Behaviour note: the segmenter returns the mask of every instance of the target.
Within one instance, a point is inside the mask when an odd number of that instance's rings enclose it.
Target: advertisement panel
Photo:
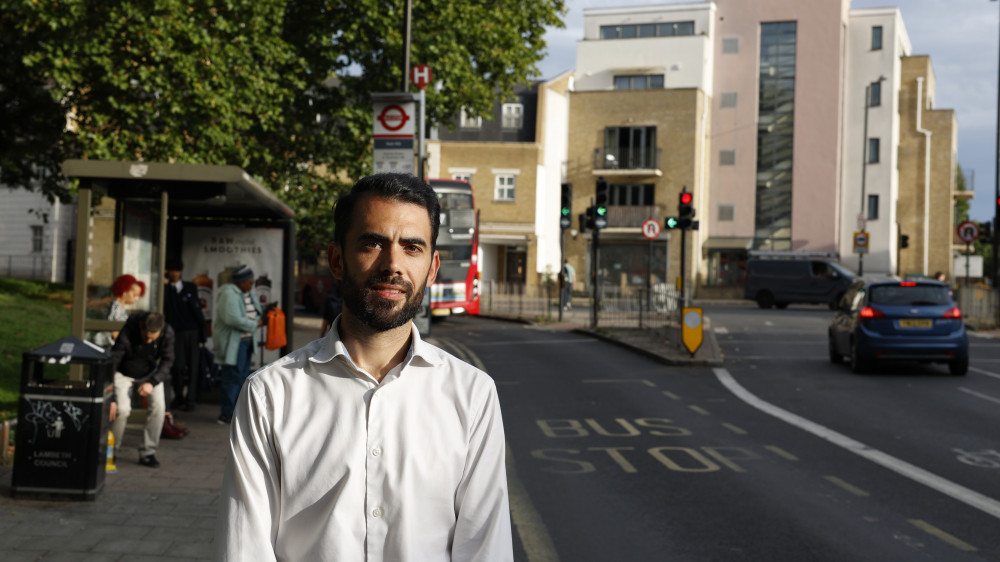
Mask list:
[[[233,226],[221,227],[191,227],[184,227],[184,244],[182,259],[185,265],[185,279],[194,283],[198,289],[206,319],[209,323],[209,336],[214,319],[215,305],[220,287],[231,282],[231,273],[241,265],[247,265],[253,270],[255,277],[255,290],[262,307],[278,299],[282,293],[282,260],[284,232],[276,228],[254,228]],[[255,350],[252,370],[279,358],[281,350],[265,351],[262,347]],[[278,302],[278,306],[284,309],[295,304]],[[264,341],[263,327],[258,339]],[[207,345],[211,348],[212,343],[210,337]]]

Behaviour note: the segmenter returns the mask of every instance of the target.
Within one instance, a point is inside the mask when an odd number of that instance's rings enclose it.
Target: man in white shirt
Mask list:
[[[513,560],[504,458],[504,433],[495,384],[489,376],[422,340],[410,321],[420,306],[425,287],[434,281],[440,262],[435,246],[441,211],[432,188],[406,174],[379,174],[361,179],[336,205],[334,242],[327,251],[332,275],[339,280],[345,307],[326,336],[252,374],[241,392],[232,423],[230,450],[224,480],[217,553],[219,560],[482,562]]]

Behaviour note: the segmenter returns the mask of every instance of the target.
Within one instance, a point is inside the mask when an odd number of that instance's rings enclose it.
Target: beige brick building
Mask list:
[[[650,218],[660,221],[677,214],[678,197],[684,187],[696,195],[702,194],[706,179],[705,155],[708,149],[706,133],[709,126],[705,109],[708,100],[703,90],[691,89],[647,89],[624,91],[576,91],[570,95],[569,155],[566,180],[573,184],[573,214],[581,213],[592,203],[597,179],[603,175],[609,186],[608,227],[600,233],[600,268],[603,286],[622,288],[645,286],[650,244],[639,229],[643,221]],[[673,283],[680,274],[681,231],[666,231],[653,244],[652,283]],[[576,219],[566,246],[568,259],[578,272],[590,272],[592,232],[579,233],[579,223]],[[693,279],[699,260],[694,250],[700,231],[689,231],[686,255],[686,278]],[[584,290],[585,276],[578,276],[577,290]]]
[[[957,121],[953,110],[934,109],[935,81],[930,59],[926,56],[913,56],[903,58],[899,93],[900,137],[898,149],[899,193],[897,203],[897,214],[900,233],[908,236],[908,248],[900,249],[899,273],[903,275],[912,273],[931,275],[939,271],[944,271],[950,280],[954,277],[952,270],[955,226],[953,208],[957,193],[955,189],[955,173],[957,158]]]

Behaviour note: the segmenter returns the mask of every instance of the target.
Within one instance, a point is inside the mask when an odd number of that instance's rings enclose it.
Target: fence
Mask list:
[[[654,285],[652,290],[642,287],[599,286],[597,301],[597,326],[614,327],[658,327],[678,320],[679,292],[673,287],[662,283]],[[481,312],[485,314],[523,318],[534,320],[555,321],[559,319],[559,290],[555,285],[541,287],[495,281],[484,281],[481,299]],[[578,293],[572,297],[568,308],[563,310],[562,320],[588,328],[593,324],[593,294]]]
[[[51,272],[51,261],[50,256],[40,255],[0,255],[0,276],[5,277],[33,280],[49,280]]]
[[[978,285],[959,287],[956,292],[957,302],[966,323],[979,328],[993,327],[997,325],[997,315],[1000,299],[996,290]]]

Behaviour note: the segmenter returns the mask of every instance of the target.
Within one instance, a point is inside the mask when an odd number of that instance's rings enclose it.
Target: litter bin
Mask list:
[[[112,362],[110,354],[94,344],[70,336],[23,353],[21,389],[11,491],[14,497],[28,496],[94,500],[104,486],[110,396],[113,389]],[[82,381],[44,376],[47,366],[52,371],[66,371],[69,364],[82,364],[84,373]]]

